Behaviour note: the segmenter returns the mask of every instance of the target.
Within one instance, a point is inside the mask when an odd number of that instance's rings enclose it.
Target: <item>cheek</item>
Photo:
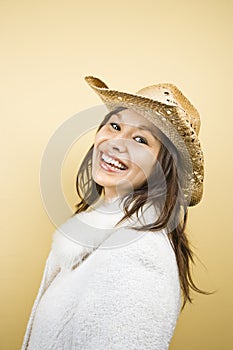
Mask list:
[[[110,139],[112,138],[112,134],[108,129],[106,126],[103,126],[97,133],[95,136],[95,139],[94,144],[98,145],[98,144],[104,140]]]
[[[95,136],[94,143],[94,148],[100,143],[102,138],[103,138],[102,133],[100,130]]]
[[[157,157],[157,152],[153,153],[151,151],[141,147],[141,149],[140,150],[139,146],[137,150],[135,149],[131,157],[131,158],[133,161],[134,168],[135,172],[139,172],[144,174],[144,176],[148,177],[151,173],[153,167],[156,161]]]
[[[94,140],[94,144],[92,158],[92,164],[95,165],[96,165],[97,158],[98,154],[98,150],[97,149],[99,145],[103,139],[103,135],[102,135],[101,131],[97,133]]]

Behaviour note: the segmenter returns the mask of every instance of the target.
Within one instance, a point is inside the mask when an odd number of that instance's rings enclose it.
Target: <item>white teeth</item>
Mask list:
[[[126,169],[126,167],[118,161],[113,159],[112,158],[108,156],[103,153],[102,154],[102,159],[107,163],[114,165],[114,166],[119,168],[122,169]]]

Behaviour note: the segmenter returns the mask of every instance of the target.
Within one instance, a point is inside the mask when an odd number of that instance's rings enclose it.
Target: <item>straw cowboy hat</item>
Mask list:
[[[92,76],[88,76],[84,78],[89,85],[99,96],[110,111],[120,106],[132,109],[142,115],[154,124],[157,128],[161,130],[177,149],[180,155],[182,168],[182,186],[188,206],[194,206],[200,202],[203,192],[204,164],[203,153],[198,139],[198,135],[200,128],[200,117],[198,112],[190,102],[177,87],[172,84],[167,83],[154,85],[143,88],[134,94],[110,89],[104,82],[97,78]]]

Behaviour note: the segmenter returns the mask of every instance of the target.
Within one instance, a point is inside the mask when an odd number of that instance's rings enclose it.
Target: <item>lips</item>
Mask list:
[[[119,172],[120,171],[124,171],[128,169],[127,165],[120,160],[120,159],[109,154],[101,151],[100,154],[100,158],[102,167],[106,170],[115,171]]]

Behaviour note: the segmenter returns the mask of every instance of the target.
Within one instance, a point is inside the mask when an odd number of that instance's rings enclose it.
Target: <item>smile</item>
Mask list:
[[[112,170],[111,169],[115,171],[115,170],[122,171],[127,170],[128,168],[125,164],[120,161],[121,160],[115,159],[113,158],[108,155],[107,155],[102,152],[101,153],[101,159],[105,164],[109,166],[108,170]]]

